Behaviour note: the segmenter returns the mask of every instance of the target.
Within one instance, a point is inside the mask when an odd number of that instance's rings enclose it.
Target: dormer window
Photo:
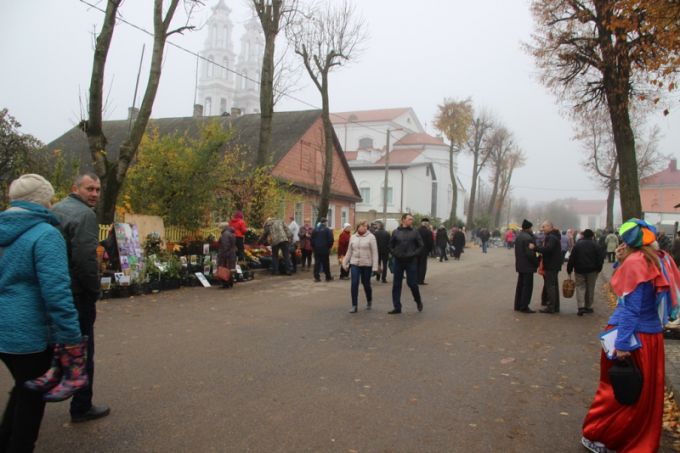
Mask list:
[[[369,137],[365,137],[367,138],[362,138],[359,140],[359,144],[358,149],[364,150],[367,149],[373,149],[373,139]]]

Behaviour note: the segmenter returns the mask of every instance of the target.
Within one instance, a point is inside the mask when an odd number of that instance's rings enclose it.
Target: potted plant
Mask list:
[[[182,265],[180,259],[174,255],[170,255],[165,263],[165,268],[161,275],[161,283],[162,289],[179,289],[181,284],[180,276],[181,278]]]

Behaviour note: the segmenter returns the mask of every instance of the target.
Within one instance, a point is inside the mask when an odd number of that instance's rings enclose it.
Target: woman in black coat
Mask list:
[[[237,249],[234,229],[226,223],[222,223],[220,226],[222,230],[219,242],[218,259],[218,266],[226,267],[233,272],[236,266]],[[233,282],[222,282],[224,286],[231,286]]]
[[[447,230],[446,230],[445,226],[441,225],[437,230],[436,235],[436,246],[440,263],[444,260],[448,261],[447,250],[449,243]]]
[[[452,233],[452,244],[454,248],[453,256],[455,260],[460,260],[460,257],[463,252],[465,245],[465,234],[461,229],[457,228],[453,228]]]

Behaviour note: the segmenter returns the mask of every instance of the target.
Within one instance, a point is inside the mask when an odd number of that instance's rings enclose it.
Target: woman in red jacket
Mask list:
[[[343,259],[347,253],[351,236],[351,226],[349,223],[345,223],[342,231],[339,236],[338,241],[338,259],[341,264]],[[349,271],[341,266],[340,271],[340,279],[344,280],[349,278]]]
[[[240,260],[245,260],[244,249],[244,238],[247,230],[247,226],[243,218],[243,211],[235,211],[229,224],[233,229],[236,242],[237,252],[237,258]]]

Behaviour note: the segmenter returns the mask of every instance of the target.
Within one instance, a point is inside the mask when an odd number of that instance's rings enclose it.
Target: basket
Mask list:
[[[575,289],[575,282],[569,277],[568,279],[563,281],[562,289],[563,297],[568,298],[569,298],[573,297]]]

